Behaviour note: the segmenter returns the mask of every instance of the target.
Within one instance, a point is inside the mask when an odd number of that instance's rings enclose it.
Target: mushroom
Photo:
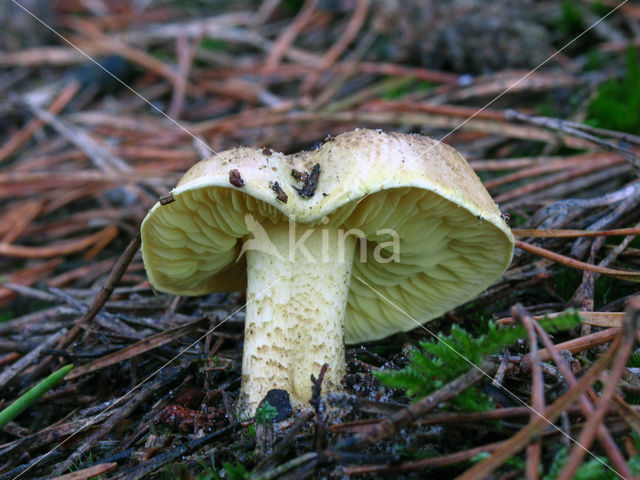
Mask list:
[[[294,408],[306,408],[311,394],[311,373],[317,375],[324,363],[328,364],[322,393],[338,390],[345,371],[344,345],[380,339],[398,331],[407,331],[476,296],[501,275],[511,261],[514,242],[509,227],[475,173],[455,149],[428,137],[359,129],[336,136],[316,149],[288,155],[254,148],[235,148],[194,164],[171,192],[173,202],[153,206],[141,226],[143,260],[152,286],[161,291],[181,295],[200,295],[214,292],[246,289],[247,300],[239,408],[251,414],[271,388],[288,391]]]

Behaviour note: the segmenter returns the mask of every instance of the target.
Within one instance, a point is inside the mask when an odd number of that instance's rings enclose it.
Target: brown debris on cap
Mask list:
[[[172,193],[168,193],[168,194],[163,196],[159,198],[159,203],[162,205],[166,205],[175,201],[175,200]]]
[[[288,196],[284,190],[283,190],[278,181],[277,181],[271,185],[271,189],[276,193],[276,198],[280,201],[286,204],[288,200]]]
[[[305,172],[301,174],[295,170],[292,170],[292,176],[295,172],[300,175],[300,180],[304,182],[302,188],[293,187],[298,193],[301,197],[306,198],[312,197],[315,193],[318,184],[318,180],[320,173],[320,164],[315,164],[310,172]]]

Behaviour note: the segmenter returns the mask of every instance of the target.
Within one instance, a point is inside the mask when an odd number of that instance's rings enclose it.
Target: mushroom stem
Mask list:
[[[318,375],[323,364],[329,364],[323,383],[323,393],[338,390],[345,371],[343,327],[356,241],[354,236],[344,236],[343,231],[324,224],[313,228],[293,222],[287,224],[263,225],[270,245],[247,250],[247,265],[248,281],[241,391],[239,401],[240,410],[252,415],[260,402],[270,389],[284,389],[289,393],[292,407],[307,409],[311,395],[311,374]]]

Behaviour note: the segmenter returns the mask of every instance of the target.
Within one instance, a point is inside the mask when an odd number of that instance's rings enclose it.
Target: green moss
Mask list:
[[[640,133],[640,67],[635,49],[630,48],[627,52],[626,61],[626,72],[623,78],[610,80],[604,83],[598,88],[597,95],[588,108],[588,114],[587,123],[596,127],[638,134]]]
[[[603,67],[604,61],[602,53],[597,49],[591,49],[587,54],[587,61],[585,65],[585,70],[592,71],[596,71]]]
[[[582,12],[571,2],[566,0],[562,2],[561,11],[558,28],[564,33],[568,35],[576,35],[582,33],[584,20]]]
[[[261,425],[269,424],[273,422],[278,415],[278,410],[267,401],[256,410],[255,416],[255,420],[256,424]]]
[[[202,39],[200,44],[201,48],[211,51],[224,51],[227,49],[227,45],[225,41],[218,39],[207,37]]]
[[[281,3],[282,6],[287,13],[293,15],[297,14],[302,7],[304,3],[304,0],[282,0]]]
[[[558,268],[558,272],[554,278],[554,289],[564,300],[568,300],[572,297],[576,290],[580,286],[582,279],[582,275],[580,271],[566,266],[560,265]]]
[[[628,282],[607,276],[601,275],[595,280],[593,296],[594,304],[596,309],[600,308],[605,305],[626,294],[629,288],[633,289],[633,285]],[[566,266],[557,266],[558,272],[554,278],[554,290],[565,300],[570,300],[582,283],[583,272]]]
[[[603,306],[619,297],[620,289],[629,283],[612,277],[606,276],[599,276],[595,282],[594,289],[594,303],[597,308]]]
[[[556,108],[555,110],[556,103],[551,98],[547,98],[543,101],[537,105],[537,110],[540,116],[544,116],[551,117],[556,116]]]
[[[599,17],[603,17],[610,13],[612,9],[611,7],[606,6],[603,2],[599,1],[595,1],[590,4],[591,9],[593,13]]]

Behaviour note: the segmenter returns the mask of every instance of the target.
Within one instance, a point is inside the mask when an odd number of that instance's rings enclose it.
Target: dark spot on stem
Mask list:
[[[259,405],[259,409],[266,401],[277,410],[277,414],[273,421],[277,422],[284,420],[290,416],[292,412],[292,408],[289,395],[285,390],[279,389],[270,389]]]

